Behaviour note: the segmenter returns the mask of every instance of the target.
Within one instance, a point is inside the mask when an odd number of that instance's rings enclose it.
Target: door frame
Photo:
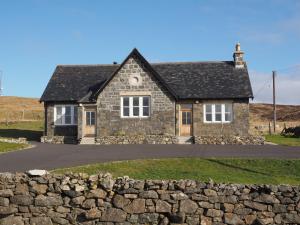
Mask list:
[[[97,128],[96,130],[97,124],[97,112],[96,108],[92,107],[84,107],[83,114],[83,137],[96,137],[96,132]],[[86,129],[87,125],[86,122],[86,118],[87,112],[94,112],[95,114],[95,121],[94,130],[94,134],[90,134],[86,133]]]
[[[181,130],[182,132],[182,112],[191,112],[191,118],[190,131],[190,135],[188,136],[193,136],[193,104],[187,104],[192,106],[191,107],[190,109],[184,109],[182,108],[182,104],[180,104],[179,111],[179,136],[185,136],[187,135],[182,135]]]

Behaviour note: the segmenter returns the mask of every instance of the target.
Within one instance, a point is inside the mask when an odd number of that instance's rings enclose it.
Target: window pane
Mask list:
[[[123,97],[123,106],[128,106],[129,108],[129,97]]]
[[[220,113],[216,113],[215,116],[215,121],[221,122],[222,120],[222,114]]]
[[[186,112],[182,112],[182,124],[185,125],[186,123],[187,117]]]
[[[192,104],[182,104],[180,105],[181,109],[192,109]]]
[[[206,107],[206,113],[212,113],[212,105],[211,104],[207,104]]]
[[[123,116],[129,116],[129,107],[123,107]]]
[[[211,123],[212,119],[212,114],[206,114],[206,121],[210,121]]]
[[[71,124],[71,116],[69,115],[65,115],[65,124]]]
[[[77,124],[78,116],[78,107],[76,106],[74,106],[74,124]]]
[[[149,107],[143,107],[143,116],[149,116]]]
[[[231,113],[225,113],[225,121],[230,122],[231,120]]]
[[[56,109],[56,113],[57,115],[61,115],[62,113],[62,107],[61,106],[57,106]]]
[[[133,116],[139,116],[139,107],[133,107]]]
[[[222,105],[220,104],[216,104],[215,107],[215,112],[217,113],[221,113],[222,111]]]
[[[91,118],[90,125],[95,125],[95,112],[91,112]]]
[[[86,112],[86,125],[90,125],[90,122],[91,116],[90,112]]]
[[[139,97],[133,97],[133,106],[139,106]]]
[[[65,115],[71,116],[71,106],[66,106],[65,109]]]
[[[149,106],[149,97],[143,97],[143,106]]]
[[[187,112],[187,115],[186,124],[190,125],[191,123],[191,112]]]
[[[231,105],[229,104],[225,104],[225,112],[231,112]]]
[[[56,114],[55,123],[60,125],[61,123],[62,125],[62,107],[61,106],[57,106],[56,109]]]

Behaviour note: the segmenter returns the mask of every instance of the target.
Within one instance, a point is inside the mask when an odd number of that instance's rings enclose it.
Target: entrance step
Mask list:
[[[83,137],[80,142],[80,144],[92,145],[95,144],[95,137]]]
[[[179,136],[177,137],[178,141],[178,144],[193,144],[194,142],[194,140],[192,136]]]

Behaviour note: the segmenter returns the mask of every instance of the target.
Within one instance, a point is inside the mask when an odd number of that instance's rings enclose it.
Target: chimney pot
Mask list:
[[[233,54],[235,68],[244,68],[244,64],[243,57],[244,53],[245,52],[241,51],[240,43],[238,42],[235,47],[235,52]]]

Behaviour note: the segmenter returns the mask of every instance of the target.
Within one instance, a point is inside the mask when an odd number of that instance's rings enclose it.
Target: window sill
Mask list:
[[[76,124],[54,124],[54,126],[79,126]]]
[[[150,116],[144,117],[123,117],[123,116],[119,118],[124,119],[146,119],[150,118]]]
[[[232,121],[224,122],[219,122],[213,121],[215,122],[204,121],[205,124],[228,124],[232,123]]]

